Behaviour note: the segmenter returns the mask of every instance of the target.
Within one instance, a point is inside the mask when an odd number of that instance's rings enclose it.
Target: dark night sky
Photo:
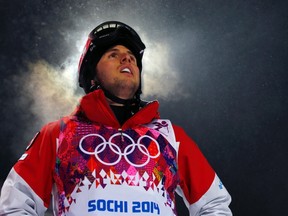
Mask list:
[[[233,199],[231,207],[235,215],[288,215],[287,204],[288,185],[287,181],[288,165],[287,160],[288,150],[286,146],[288,135],[287,93],[288,87],[287,71],[288,67],[288,4],[285,0],[273,1],[207,0],[177,1],[151,0],[119,1],[33,0],[0,0],[1,31],[0,44],[0,67],[1,85],[0,92],[1,118],[0,187],[11,168],[20,156],[28,142],[42,125],[72,111],[76,102],[82,93],[76,86],[75,80],[78,60],[87,35],[98,24],[107,20],[120,20],[132,26],[139,32],[147,46],[143,66],[144,82],[144,99],[157,98],[161,104],[160,110],[162,118],[169,118],[182,127],[197,143],[226,186]]]

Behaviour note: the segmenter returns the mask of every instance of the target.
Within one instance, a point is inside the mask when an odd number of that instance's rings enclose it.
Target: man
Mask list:
[[[55,122],[47,124],[33,139],[23,155],[11,170],[3,186],[0,201],[0,215],[43,215],[50,203],[50,195],[53,195],[53,209],[55,215],[156,215],[176,215],[175,198],[175,192],[182,196],[188,208],[191,215],[232,215],[228,206],[231,200],[230,196],[221,182],[196,145],[180,127],[174,125],[168,120],[159,118],[158,101],[146,102],[140,100],[141,84],[142,57],[145,46],[136,32],[126,24],[114,21],[110,21],[101,24],[93,30],[90,34],[79,63],[79,83],[86,93],[74,113]]]

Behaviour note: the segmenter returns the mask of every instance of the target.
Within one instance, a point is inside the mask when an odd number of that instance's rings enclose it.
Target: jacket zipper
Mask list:
[[[121,137],[121,141],[124,142],[123,132],[122,128],[118,128],[119,133],[120,131]]]
[[[136,118],[134,117],[140,113],[141,114],[140,112],[144,112],[142,111],[148,108],[148,105],[149,107],[152,103],[153,104],[158,101],[152,101],[150,102],[149,102],[145,105],[147,106],[145,106],[139,110],[136,114],[129,118],[122,126],[121,128],[120,126],[120,130],[118,128],[119,132],[121,129],[122,132],[124,127],[124,131],[126,129],[125,125],[128,125],[126,124],[134,119],[132,118]]]
[[[135,115],[132,116],[132,117],[125,122],[122,126],[118,128],[118,132],[120,132],[121,137],[121,141],[124,142],[123,129],[124,127],[124,131],[126,127],[124,126],[128,123],[126,122],[129,122],[133,120],[134,117],[135,119]],[[141,109],[138,111],[136,115],[140,114],[138,113],[140,112],[146,109],[147,109],[148,106],[156,102],[157,101],[152,101],[148,103],[147,102],[146,106],[145,106]]]

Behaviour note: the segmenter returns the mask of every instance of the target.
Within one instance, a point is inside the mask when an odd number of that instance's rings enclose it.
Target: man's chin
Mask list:
[[[132,99],[134,96],[138,88],[138,86],[136,85],[125,85],[121,84],[123,85],[116,85],[112,87],[114,88],[106,88],[106,90],[110,92],[112,94],[122,99]]]

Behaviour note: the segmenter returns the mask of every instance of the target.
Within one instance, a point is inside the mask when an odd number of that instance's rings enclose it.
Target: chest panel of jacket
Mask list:
[[[59,137],[55,177],[60,199],[59,210],[67,211],[71,203],[75,202],[75,198],[71,194],[77,192],[81,193],[81,187],[88,184],[89,187],[104,188],[111,185],[118,186],[140,187],[166,198],[166,205],[170,205],[174,210],[174,194],[178,181],[178,177],[176,161],[176,153],[174,149],[163,135],[158,131],[147,126],[138,126],[134,128],[121,131],[101,125],[92,124],[75,120],[62,122]]]

